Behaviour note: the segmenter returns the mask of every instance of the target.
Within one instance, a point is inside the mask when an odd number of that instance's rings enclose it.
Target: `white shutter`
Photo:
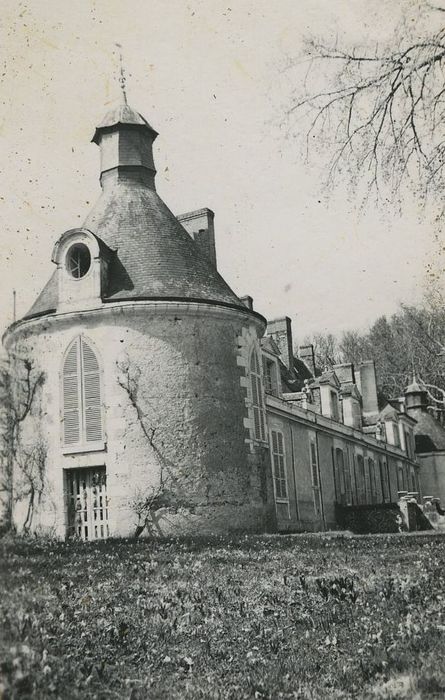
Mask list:
[[[260,413],[260,422],[261,438],[264,442],[266,439],[266,432],[265,417],[265,413],[263,407],[263,396],[260,377],[258,377],[258,391],[259,395]]]
[[[288,499],[286,469],[284,455],[284,444],[282,432],[271,430],[272,444],[272,455],[273,473],[275,488],[275,494],[278,499]]]
[[[80,403],[79,348],[79,340],[76,339],[69,350],[66,356],[63,368],[63,421],[64,445],[70,445],[77,444],[80,440]]]
[[[252,395],[252,400],[254,423],[254,437],[258,440],[266,441],[266,429],[263,402],[263,395],[261,379],[260,366],[257,354],[255,350],[252,351],[250,362],[250,379]]]
[[[83,400],[83,410],[85,437],[85,442],[97,442],[103,440],[101,398],[100,373],[98,362],[95,354],[86,341],[82,337],[82,368]]]

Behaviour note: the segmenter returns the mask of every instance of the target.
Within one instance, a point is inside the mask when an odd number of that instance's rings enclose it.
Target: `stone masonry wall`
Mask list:
[[[174,475],[171,483],[179,496],[179,506],[158,512],[156,528],[159,533],[191,531],[195,533],[234,530],[263,530],[271,507],[261,486],[264,459],[246,446],[246,390],[241,381],[245,372],[238,359],[242,351],[238,341],[243,335],[256,333],[255,324],[248,315],[224,308],[193,304],[140,303],[114,306],[82,314],[72,314],[29,322],[15,332],[45,374],[45,383],[42,389],[42,427],[48,447],[46,474],[47,487],[34,521],[34,527],[64,536],[66,525],[64,495],[64,471],[73,468],[107,466],[110,535],[131,535],[138,521],[131,504],[136,497],[157,489],[161,470],[165,478]],[[65,455],[61,441],[61,374],[63,354],[73,339],[82,332],[92,343],[101,362],[106,438],[105,450]],[[127,373],[138,378],[138,402],[146,428],[152,436],[151,444],[144,434],[137,412],[117,379]],[[17,524],[23,521],[25,504],[18,503],[15,515]]]

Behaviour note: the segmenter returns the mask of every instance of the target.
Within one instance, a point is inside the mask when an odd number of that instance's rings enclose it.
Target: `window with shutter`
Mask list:
[[[76,339],[70,348],[66,356],[63,371],[63,411],[64,445],[70,445],[77,444],[80,440],[80,385],[79,354],[78,347],[80,339]]]
[[[287,500],[288,498],[287,481],[283,434],[279,431],[271,431],[272,443],[272,460],[274,481],[275,495],[276,500]]]
[[[402,465],[398,465],[397,472],[397,481],[398,491],[405,491],[407,490],[406,486],[406,482],[405,471]]]
[[[336,448],[335,452],[336,462],[336,467],[338,490],[338,496],[337,496],[339,504],[345,505],[347,501],[346,500],[345,472],[344,461],[344,454],[342,448]]]
[[[348,449],[346,449],[344,464],[344,473],[345,491],[346,505],[352,505],[353,500],[352,497],[352,481],[351,476],[350,457]]]
[[[385,460],[379,458],[379,467],[381,484],[382,498],[382,502],[390,502],[390,491],[389,476],[387,464]]]
[[[311,441],[310,444],[310,454],[311,470],[312,484],[314,507],[315,515],[320,516],[321,514],[322,507],[321,498],[321,494],[318,463],[317,451],[315,442]]]
[[[359,453],[356,457],[357,463],[357,470],[356,474],[357,484],[357,488],[358,504],[365,504],[367,501],[365,472],[364,457]]]
[[[416,473],[414,467],[411,467],[410,470],[411,490],[413,492],[418,492],[418,486],[416,477]]]
[[[257,353],[254,349],[251,354],[250,367],[249,366],[252,397],[252,404],[254,424],[254,436],[256,440],[266,441],[266,425],[265,416],[262,384],[260,366]]]
[[[377,483],[375,467],[375,462],[370,456],[368,459],[369,474],[370,484],[370,499],[373,504],[377,503],[378,498],[377,497]]]
[[[89,342],[80,336],[73,341],[65,357],[63,368],[63,440],[66,447],[85,447],[103,442],[103,429],[100,368],[96,355]]]

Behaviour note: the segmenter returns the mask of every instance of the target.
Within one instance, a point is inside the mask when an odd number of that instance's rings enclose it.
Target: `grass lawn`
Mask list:
[[[445,535],[401,535],[354,537],[327,535],[312,535],[145,541],[118,540],[87,544],[1,539],[0,662],[3,698],[128,698],[134,699],[217,698],[441,698],[445,697]]]

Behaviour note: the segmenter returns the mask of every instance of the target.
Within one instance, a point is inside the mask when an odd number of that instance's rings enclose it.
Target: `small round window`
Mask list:
[[[88,247],[82,243],[77,243],[70,248],[67,254],[66,261],[68,271],[71,276],[76,279],[79,279],[85,276],[90,268],[91,262],[91,256]]]

